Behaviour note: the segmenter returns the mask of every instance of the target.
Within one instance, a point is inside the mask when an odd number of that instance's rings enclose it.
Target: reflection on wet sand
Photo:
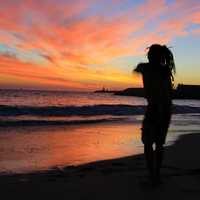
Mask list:
[[[5,171],[21,172],[46,169],[58,166],[75,165],[94,161],[120,157],[128,155],[133,155],[141,152],[140,135],[140,124],[124,123],[102,123],[100,124],[73,126],[64,126],[56,127],[58,126],[46,127],[29,127],[7,128],[1,131],[0,136],[0,172]]]

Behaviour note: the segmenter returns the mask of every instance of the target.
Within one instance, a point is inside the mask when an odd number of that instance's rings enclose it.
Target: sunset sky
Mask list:
[[[136,75],[132,75],[132,70],[137,63],[141,61],[145,61],[146,47],[153,43],[158,43],[165,44],[170,47],[174,54],[177,70],[176,83],[195,84],[200,84],[200,0],[72,0],[0,0],[0,88],[56,89],[77,90],[93,90],[98,89],[104,86],[110,89],[123,89],[129,87],[136,87],[141,86],[141,78]]]

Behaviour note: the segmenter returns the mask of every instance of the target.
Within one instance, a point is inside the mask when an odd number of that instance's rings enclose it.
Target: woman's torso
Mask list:
[[[154,66],[148,63],[146,63],[141,65],[141,71],[143,78],[143,82],[145,94],[148,104],[152,105],[163,106],[171,105],[172,97],[172,85],[171,80],[170,71],[166,66],[158,65],[154,65]]]

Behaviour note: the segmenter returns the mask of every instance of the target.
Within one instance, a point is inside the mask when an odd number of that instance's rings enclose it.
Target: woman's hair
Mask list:
[[[169,48],[166,45],[154,44],[147,48],[148,50],[147,56],[150,64],[153,66],[155,65],[156,66],[163,65],[167,67],[169,69],[171,80],[174,81],[173,73],[174,75],[176,72],[175,64],[173,55]],[[135,69],[134,68],[133,72],[137,72],[142,73],[143,69],[144,71],[144,66],[148,63],[139,63]]]
[[[175,74],[176,72],[174,58],[172,53],[169,48],[165,45],[154,44],[149,47],[146,49],[150,49],[149,50],[147,54],[148,59],[150,63],[157,63],[161,64],[161,63],[169,68],[171,72],[171,74],[172,78],[174,73]]]

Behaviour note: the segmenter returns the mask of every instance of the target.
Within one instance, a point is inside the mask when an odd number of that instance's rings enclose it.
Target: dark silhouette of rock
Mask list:
[[[174,95],[174,98],[179,99],[200,99],[200,85],[189,85],[179,84],[176,89],[176,91]]]
[[[127,89],[120,91],[115,92],[114,94],[117,95],[132,96],[144,97],[144,89],[142,88],[127,88]]]
[[[176,99],[200,99],[200,85],[190,85],[178,84],[177,88],[173,90],[173,98]],[[116,95],[131,96],[144,97],[144,92],[143,88],[127,88],[127,89],[120,91],[115,92],[114,94]]]

